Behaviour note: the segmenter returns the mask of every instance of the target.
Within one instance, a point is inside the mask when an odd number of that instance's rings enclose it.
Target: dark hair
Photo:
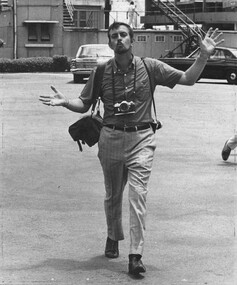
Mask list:
[[[109,43],[110,41],[110,34],[109,34],[111,30],[116,29],[118,29],[121,25],[122,27],[122,25],[127,27],[128,29],[131,40],[133,40],[134,34],[133,30],[127,23],[121,22],[113,22],[109,27],[107,33],[108,39],[109,37]]]
[[[131,0],[130,4],[134,4],[133,0],[132,2]]]

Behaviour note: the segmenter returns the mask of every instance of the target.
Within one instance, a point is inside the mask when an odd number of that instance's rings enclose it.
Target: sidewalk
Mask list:
[[[92,148],[84,147],[84,151],[80,154],[76,143],[72,141],[67,130],[69,125],[78,119],[80,115],[61,108],[43,106],[38,100],[38,95],[52,92],[48,86],[53,85],[60,91],[73,97],[79,95],[83,85],[73,84],[71,74],[0,74],[1,118],[2,123],[1,142],[0,227],[1,225],[0,284],[53,284],[68,285],[101,284],[194,285],[236,285],[236,246],[235,242],[237,173],[237,152],[233,152],[227,162],[221,160],[221,150],[227,138],[231,136],[236,129],[236,107],[237,87],[228,85],[223,81],[215,84],[211,81],[202,81],[191,87],[178,86],[171,90],[161,87],[156,90],[157,113],[165,125],[157,134],[157,149],[149,188],[146,242],[143,260],[147,268],[144,278],[137,280],[132,278],[127,274],[129,241],[128,228],[128,213],[127,190],[124,194],[124,220],[125,240],[120,243],[120,257],[115,260],[109,260],[103,255],[106,237],[106,227],[103,205],[104,189],[102,172],[97,157],[97,146]]]

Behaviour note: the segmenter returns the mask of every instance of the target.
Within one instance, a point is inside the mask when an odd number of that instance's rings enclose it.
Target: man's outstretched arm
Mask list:
[[[203,41],[200,35],[199,36],[200,54],[193,64],[184,72],[179,81],[178,84],[187,85],[193,85],[199,78],[206,64],[209,57],[213,52],[216,49],[214,48],[225,40],[223,39],[218,41],[219,37],[223,34],[222,33],[218,33],[218,29],[212,30],[214,29],[210,28],[207,33]]]
[[[83,113],[87,112],[88,111],[90,107],[89,105],[85,105],[81,99],[80,98],[70,99],[67,98],[53,86],[51,86],[51,88],[54,92],[54,94],[50,95],[41,95],[39,98],[40,101],[44,104],[48,106],[62,106],[74,112]]]

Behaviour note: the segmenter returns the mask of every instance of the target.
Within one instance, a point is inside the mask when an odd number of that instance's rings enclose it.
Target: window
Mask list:
[[[37,28],[37,24],[30,24],[28,27],[28,40],[31,41],[37,41],[38,37]]]
[[[87,22],[87,18],[86,11],[79,11],[79,26],[82,27],[86,27],[87,25],[86,20]]]
[[[28,25],[28,41],[33,41],[37,42],[42,41],[50,41],[50,25],[47,23],[32,23]]]
[[[225,56],[223,51],[221,50],[216,49],[212,55],[211,54],[210,59],[225,59]]]
[[[50,41],[50,33],[49,24],[41,24],[41,41]]]
[[[76,7],[73,13],[73,21],[76,27],[80,27],[83,28],[87,27],[94,28],[103,28],[103,24],[104,14],[100,7],[98,6],[84,6],[79,8]]]
[[[87,11],[84,11],[74,10],[73,19],[74,17],[74,22],[76,27],[87,27]]]
[[[234,59],[235,58],[233,54],[228,50],[225,51],[225,57],[228,59],[232,59],[230,58]]]
[[[138,35],[137,38],[137,42],[146,42],[147,40],[147,36],[145,35]]]
[[[165,42],[165,36],[163,35],[156,35],[155,38],[155,42]]]
[[[183,40],[183,36],[181,35],[175,35],[173,38],[173,42],[182,42]]]

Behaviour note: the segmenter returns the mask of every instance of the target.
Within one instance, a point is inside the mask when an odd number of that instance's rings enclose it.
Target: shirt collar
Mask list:
[[[113,62],[112,63],[113,69],[115,73],[125,73],[123,72],[118,68],[115,58],[113,58]],[[135,57],[134,55],[131,63],[128,68],[128,71],[132,70],[133,68],[134,70],[135,62]]]

